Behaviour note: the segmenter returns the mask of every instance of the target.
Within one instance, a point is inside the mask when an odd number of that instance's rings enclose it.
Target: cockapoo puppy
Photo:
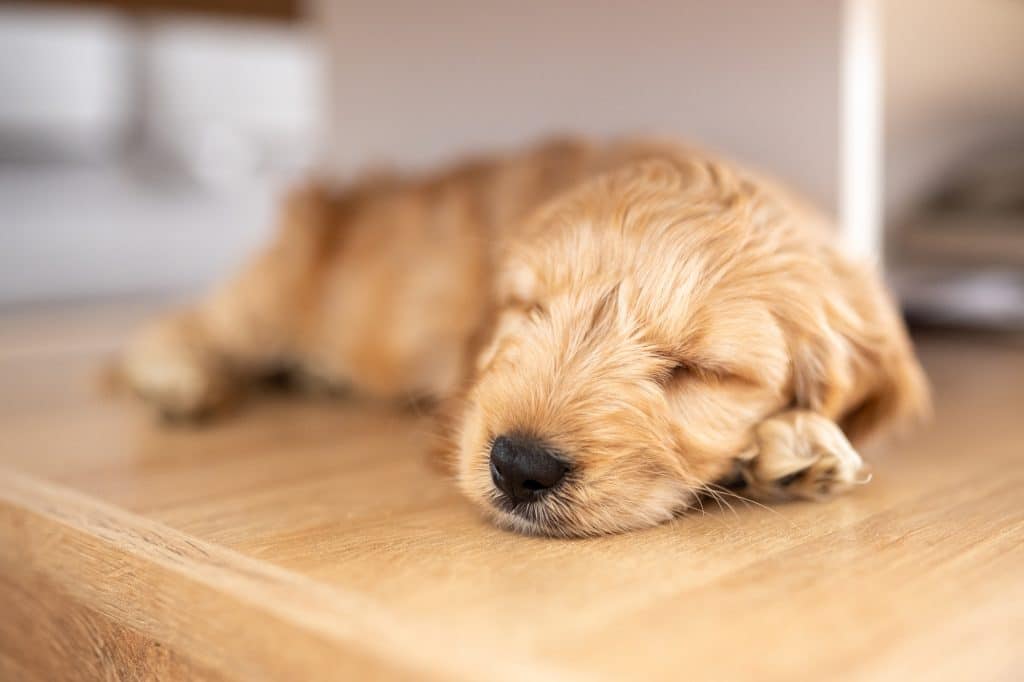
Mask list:
[[[438,402],[459,487],[500,525],[529,533],[579,537],[655,525],[686,509],[716,484],[741,484],[751,496],[826,499],[866,479],[864,464],[850,442],[926,410],[927,387],[898,313],[875,272],[838,252],[827,220],[776,185],[728,162],[671,143],[632,140],[604,145],[560,140],[505,157],[477,159],[426,177],[375,178],[334,193],[306,186],[288,198],[276,240],[229,282],[196,306],[161,320],[142,332],[122,358],[121,373],[134,390],[166,414],[188,416],[214,410],[233,398],[256,376],[282,369],[388,399],[427,398]]]

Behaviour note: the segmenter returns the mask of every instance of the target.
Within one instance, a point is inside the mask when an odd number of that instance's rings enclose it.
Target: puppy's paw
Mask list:
[[[774,499],[798,498],[816,500],[824,500],[871,480],[864,463],[836,423],[819,414],[803,410],[791,410],[766,420],[756,427],[756,446],[740,468],[747,485],[746,492],[755,497]]]
[[[186,320],[171,318],[160,322],[144,330],[129,347],[119,363],[120,380],[140,397],[155,407],[162,416],[169,419],[189,419],[202,417],[224,405],[232,395],[232,385],[227,374],[204,348]]]

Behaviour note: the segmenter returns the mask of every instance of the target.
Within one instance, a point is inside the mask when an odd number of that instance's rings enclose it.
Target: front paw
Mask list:
[[[803,410],[791,410],[767,419],[756,428],[756,447],[741,465],[740,471],[747,485],[747,492],[756,497],[771,499],[797,498],[815,500],[824,500],[871,480],[865,464],[839,427],[832,421],[819,414]]]

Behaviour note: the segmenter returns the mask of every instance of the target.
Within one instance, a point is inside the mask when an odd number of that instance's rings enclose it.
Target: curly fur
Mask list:
[[[506,158],[478,159],[429,177],[376,177],[335,193],[309,185],[289,198],[276,242],[204,303],[155,324],[128,350],[122,368],[131,386],[166,412],[192,414],[222,406],[254,375],[285,365],[310,377],[388,399],[431,398],[438,402],[459,487],[501,525],[528,533],[589,535],[643,527],[669,519],[717,482],[739,477],[755,495],[825,498],[864,479],[863,463],[848,442],[927,410],[927,388],[899,317],[876,273],[836,250],[827,220],[773,183],[726,161],[664,141],[632,140],[605,145],[560,140]],[[559,488],[536,502],[512,504],[492,485],[488,461],[492,439],[506,433],[530,434],[568,457],[572,470]]]

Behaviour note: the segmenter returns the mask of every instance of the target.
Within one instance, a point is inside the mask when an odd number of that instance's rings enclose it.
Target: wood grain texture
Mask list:
[[[671,524],[632,535],[573,541],[519,537],[491,527],[427,464],[427,417],[354,402],[275,396],[256,398],[236,415],[200,428],[166,429],[132,404],[103,397],[95,389],[96,371],[113,342],[145,309],[116,306],[86,310],[23,313],[0,320],[0,625],[0,679],[624,679],[1021,679],[1024,669],[1024,352],[1019,343],[940,336],[921,338],[921,351],[939,397],[933,425],[871,458],[876,480],[854,494],[825,505],[799,502],[766,509],[733,500],[734,510],[710,505]]]

